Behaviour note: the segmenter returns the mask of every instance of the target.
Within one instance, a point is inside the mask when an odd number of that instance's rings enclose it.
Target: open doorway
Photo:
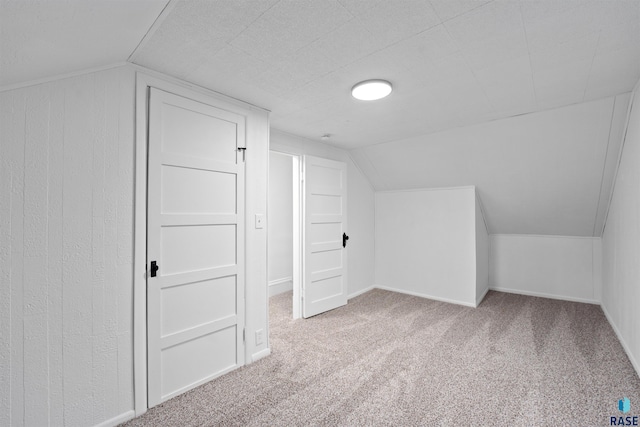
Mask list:
[[[268,220],[268,294],[269,298],[279,295],[279,299],[290,298],[293,319],[301,318],[301,288],[301,217],[300,160],[299,156],[276,151],[270,151],[269,156]]]
[[[286,294],[291,296],[292,318],[311,317],[347,304],[347,255],[346,244],[349,237],[346,233],[347,228],[347,163],[308,155],[301,156],[270,150],[268,212],[268,294],[270,298]],[[280,306],[288,306],[288,302],[281,301]]]

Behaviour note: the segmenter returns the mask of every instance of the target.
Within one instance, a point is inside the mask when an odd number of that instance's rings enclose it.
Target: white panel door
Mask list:
[[[303,317],[307,318],[347,304],[347,253],[346,249],[347,201],[347,167],[345,163],[309,156],[303,156],[303,215],[304,219],[303,234]]]
[[[238,147],[245,147],[245,117],[151,87],[149,104],[147,288],[148,332],[148,400],[151,407],[244,364],[244,172],[243,153],[238,153]]]

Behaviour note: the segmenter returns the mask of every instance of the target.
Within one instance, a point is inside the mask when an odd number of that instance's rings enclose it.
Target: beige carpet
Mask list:
[[[215,380],[152,409],[143,416],[129,422],[128,426],[355,426],[365,425],[414,426],[561,426],[609,426],[609,417],[623,415],[617,409],[617,400],[626,396],[631,400],[631,412],[624,415],[640,415],[640,381],[599,306],[493,292],[475,309],[379,290],[374,290],[349,301],[348,306],[305,320],[291,320],[291,293],[272,297],[270,312],[272,355]]]

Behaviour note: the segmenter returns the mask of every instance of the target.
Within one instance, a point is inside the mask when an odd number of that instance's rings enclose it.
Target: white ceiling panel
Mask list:
[[[188,79],[200,82],[205,82],[208,80],[223,81],[232,79],[253,85],[269,66],[267,63],[242,51],[230,45],[225,45],[224,47],[213,54],[202,59],[197,66],[183,71]]]
[[[510,89],[515,84],[526,86],[527,82],[531,82],[531,65],[529,56],[525,56],[490,66],[481,70],[476,70],[475,75],[479,83],[484,87],[494,87],[498,88],[506,82],[508,83],[505,87]]]
[[[338,0],[340,4],[341,4],[355,16],[360,15],[381,3],[387,0]]]
[[[488,0],[429,0],[441,21],[446,21],[484,5],[490,1]]]
[[[232,45],[252,55],[269,62],[274,63],[283,59],[299,50],[353,18],[352,14],[335,0],[331,1],[299,0],[284,0],[277,3],[258,18],[240,34],[231,41]]]
[[[450,33],[453,39],[461,45],[467,48],[472,48],[477,44],[489,39],[500,39],[510,37],[519,37],[524,31],[519,2],[515,1],[493,1],[455,18],[447,21],[444,25]]]
[[[601,14],[602,9],[607,7],[629,9],[629,5],[622,2],[596,1],[583,0],[579,1],[569,1],[564,0],[555,2],[551,7],[546,1],[539,2],[525,1],[521,2],[522,14],[530,50],[532,52],[547,49],[574,39],[581,38],[595,32],[599,32],[602,27],[603,16]],[[536,9],[550,10],[549,13],[541,13]]]
[[[575,61],[559,64],[553,64],[539,70],[533,72],[534,86],[539,108],[545,109],[582,102],[586,91],[590,71],[592,63],[591,59]]]
[[[175,6],[154,32],[154,37],[149,38],[146,42],[135,54],[132,59],[138,64],[147,66],[153,64],[153,69],[166,72],[177,77],[186,78],[190,72],[215,59],[218,52],[225,50],[217,59],[225,58],[225,54],[229,52],[228,43],[245,29],[278,0],[251,0],[240,2],[233,0],[222,0],[214,2],[207,0],[190,0],[171,3]],[[247,62],[245,58],[235,55],[239,63]],[[229,63],[230,67],[239,68],[238,63]],[[212,76],[211,80],[220,80]]]
[[[621,93],[627,91],[629,87],[633,87],[638,80],[640,73],[640,50],[637,46],[635,47],[601,53],[595,56],[590,72],[585,99],[591,100],[601,98],[610,93]],[[612,66],[612,64],[619,64],[623,66]]]
[[[371,36],[371,34],[359,20],[355,19],[351,19],[333,31],[321,37],[309,46],[309,50],[316,52],[325,57],[334,68],[338,68],[380,50],[379,46]]]
[[[471,69],[477,72],[515,59],[528,58],[527,44],[524,32],[519,32],[510,36],[486,39],[476,42],[473,47],[467,48],[463,50],[464,56]]]
[[[378,45],[382,47],[390,45],[433,27],[437,25],[441,22],[429,1],[386,0],[356,16],[369,31]]]
[[[417,76],[422,79],[425,85],[433,87],[437,87],[447,83],[451,86],[456,82],[463,82],[475,79],[474,73],[468,65],[464,57],[460,52],[449,56],[430,61],[426,61],[420,66],[417,65],[409,70],[410,74]]]
[[[0,87],[77,71],[104,66],[127,60],[166,5],[169,0],[140,0],[125,2],[117,2],[106,0],[0,0]]]
[[[498,84],[492,84],[484,86],[484,90],[491,106],[492,106],[498,115],[505,116],[509,116],[522,114],[536,110],[536,97],[531,76],[526,74],[515,74]]]
[[[452,55],[460,51],[459,45],[453,40],[444,26],[441,25],[422,32],[416,35],[402,41],[393,46],[392,50],[398,53],[399,60],[404,64],[407,69],[420,69],[433,62]]]
[[[547,49],[533,52],[530,54],[531,66],[534,73],[540,69],[546,69],[558,67],[566,63],[573,63],[581,61],[591,61],[595,56],[599,38],[599,33],[591,33],[582,37],[571,39]]]

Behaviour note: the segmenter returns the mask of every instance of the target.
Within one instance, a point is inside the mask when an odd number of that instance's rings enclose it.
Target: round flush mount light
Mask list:
[[[357,99],[367,101],[382,99],[390,94],[392,90],[392,85],[388,81],[376,79],[374,80],[369,80],[358,83],[352,88],[352,96]]]

